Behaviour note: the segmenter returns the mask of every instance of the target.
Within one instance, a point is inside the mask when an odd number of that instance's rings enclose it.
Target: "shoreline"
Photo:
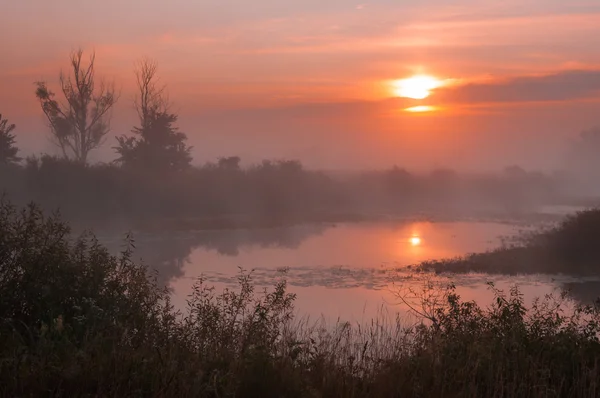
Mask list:
[[[334,226],[338,224],[389,223],[401,223],[416,222],[439,223],[471,222],[507,224],[525,227],[533,225],[540,225],[558,222],[564,218],[565,214],[550,214],[537,212],[524,214],[496,213],[498,212],[443,215],[439,212],[416,212],[411,214],[375,213],[355,213],[316,215],[270,219],[260,218],[250,215],[235,215],[216,217],[167,218],[140,220],[116,220],[97,223],[86,221],[81,222],[71,221],[74,232],[79,233],[91,228],[78,228],[78,224],[92,225],[96,224],[92,229],[95,233],[125,233],[130,232],[134,234],[174,233],[196,233],[243,230],[257,230],[287,228],[292,228],[304,226]]]

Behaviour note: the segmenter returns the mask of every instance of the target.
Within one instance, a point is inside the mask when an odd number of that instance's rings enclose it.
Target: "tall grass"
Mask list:
[[[335,329],[294,320],[294,295],[287,292],[285,278],[275,282],[270,290],[256,291],[249,273],[240,272],[237,288],[218,292],[199,279],[184,312],[176,312],[170,304],[168,293],[156,283],[156,278],[144,265],[131,262],[132,241],[128,241],[120,257],[111,256],[89,233],[74,239],[68,228],[57,216],[46,217],[35,205],[19,211],[4,201],[0,206],[0,395],[5,396],[305,397],[592,397],[600,395],[600,372],[599,309],[579,306],[575,312],[564,312],[563,297],[547,297],[527,309],[517,289],[507,293],[496,291],[496,300],[490,308],[481,308],[474,303],[461,301],[451,285],[421,297],[422,323],[406,326],[395,320],[376,319],[360,326],[340,322]]]

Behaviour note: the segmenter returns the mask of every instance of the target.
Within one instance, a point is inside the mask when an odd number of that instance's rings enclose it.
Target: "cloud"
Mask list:
[[[543,76],[524,76],[496,82],[468,84],[461,86],[450,87],[438,90],[432,98],[443,103],[466,103],[470,104],[487,103],[528,102],[561,101],[596,98],[600,95],[600,70],[569,70]]]

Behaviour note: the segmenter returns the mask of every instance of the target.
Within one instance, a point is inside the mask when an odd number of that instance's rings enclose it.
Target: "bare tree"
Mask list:
[[[140,129],[144,130],[148,128],[153,115],[168,112],[169,108],[169,101],[166,92],[166,86],[159,84],[159,79],[157,75],[158,66],[156,61],[148,58],[143,58],[135,64],[135,72],[138,91],[134,100],[134,106],[140,120]]]
[[[110,129],[110,121],[111,111],[118,98],[114,88],[114,84],[108,84],[101,80],[96,90],[95,67],[95,52],[90,56],[88,66],[83,65],[83,50],[79,49],[70,55],[70,74],[60,73],[60,87],[66,103],[60,103],[55,98],[55,93],[49,90],[45,82],[37,82],[36,96],[40,102],[41,107],[49,122],[54,143],[61,148],[64,157],[73,159],[82,163],[86,162],[90,151],[101,146]]]

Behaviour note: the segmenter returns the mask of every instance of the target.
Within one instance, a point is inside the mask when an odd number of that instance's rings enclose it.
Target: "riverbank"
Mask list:
[[[422,271],[447,272],[452,273],[481,272],[510,275],[519,274],[566,274],[582,276],[600,276],[600,245],[598,245],[598,236],[600,236],[600,209],[596,208],[579,212],[568,216],[558,223],[540,229],[532,230],[514,238],[503,246],[491,251],[483,253],[476,253],[452,259],[445,259],[430,261],[420,265],[416,268]]]

